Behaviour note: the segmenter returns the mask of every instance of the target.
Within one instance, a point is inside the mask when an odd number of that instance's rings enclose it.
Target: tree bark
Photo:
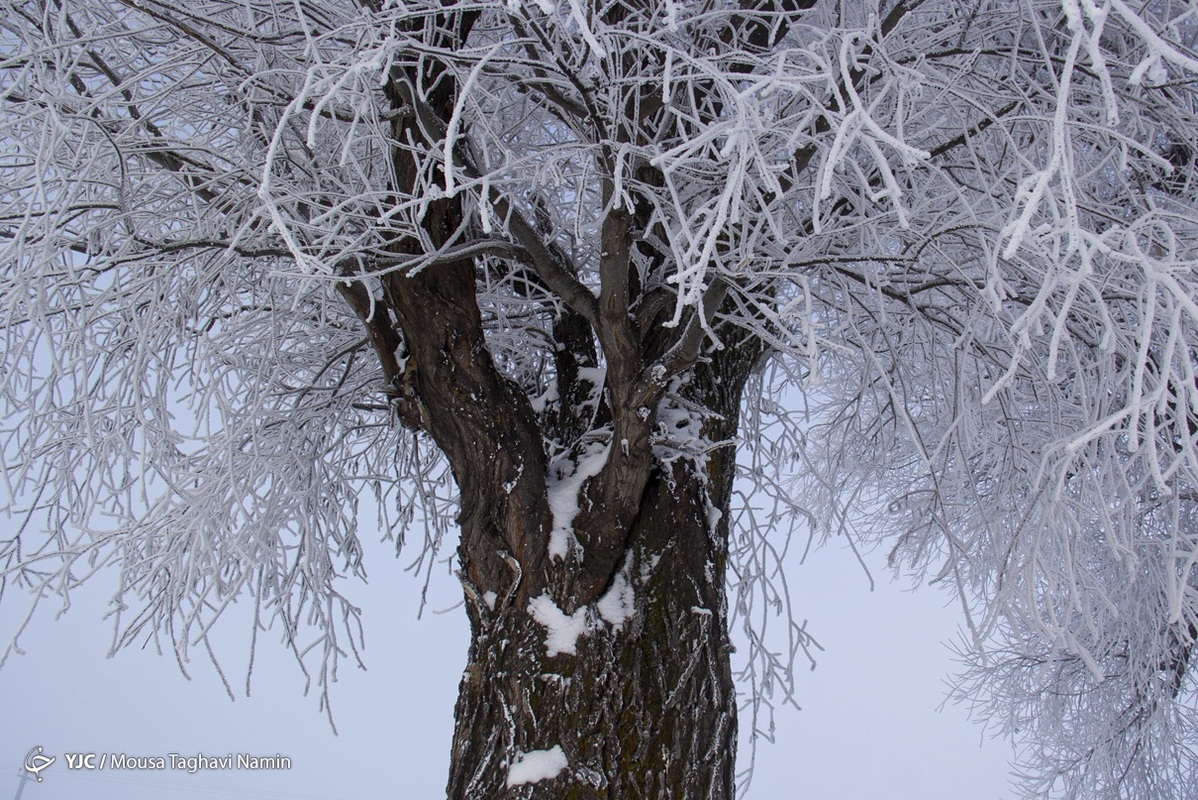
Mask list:
[[[736,739],[735,690],[730,667],[724,587],[727,528],[711,510],[708,479],[686,461],[655,465],[641,507],[628,535],[624,562],[601,600],[574,610],[574,619],[586,627],[571,649],[560,638],[551,638],[542,617],[528,607],[494,598],[473,597],[469,607],[472,635],[469,659],[460,687],[448,795],[453,800],[556,798],[575,800],[611,798],[732,799]],[[516,765],[523,754],[559,747],[567,765],[552,779],[510,785],[522,775]]]
[[[614,164],[605,146],[600,184],[604,200],[597,294],[579,280],[579,269],[502,195],[488,197],[522,254],[518,269],[562,300],[552,305],[558,414],[535,412],[528,393],[498,367],[490,351],[475,292],[479,266],[471,258],[447,259],[428,269],[394,270],[381,277],[381,300],[349,285],[342,291],[367,326],[405,423],[431,436],[449,460],[461,497],[459,561],[472,632],[468,663],[461,683],[448,787],[450,800],[616,799],[731,800],[735,792],[736,698],[730,663],[725,592],[729,506],[739,408],[749,366],[761,355],[761,341],[716,323],[727,286],[713,285],[677,327],[666,324],[669,302],[648,299],[663,288],[642,287],[633,249],[642,245],[653,216],[648,202],[629,210],[612,203]],[[387,90],[395,113],[392,163],[397,197],[419,197],[424,187],[444,184],[443,160],[426,163],[425,154],[445,152],[443,136],[455,107],[455,73],[433,57],[393,67]],[[428,197],[409,221],[422,235],[396,237],[389,247],[402,262],[474,232],[461,195]],[[467,38],[477,13],[448,11],[422,32],[427,44],[448,52]],[[558,487],[551,456],[585,474],[567,488],[578,508],[568,535],[561,530],[551,495]],[[661,282],[668,272],[665,254],[643,247],[637,252]],[[706,445],[708,452],[688,452],[670,427],[680,425]],[[700,317],[718,328],[723,346],[704,347]],[[781,22],[745,34],[769,47]],[[654,126],[644,119],[619,134],[633,139]],[[647,164],[638,164],[645,186],[656,180]],[[469,147],[454,153],[469,172]],[[591,384],[602,362],[602,387]]]
[[[729,800],[734,797],[734,769],[737,738],[735,687],[732,678],[725,583],[731,498],[740,403],[750,369],[764,348],[760,340],[728,331],[725,348],[707,353],[693,368],[679,394],[682,401],[704,409],[703,440],[718,444],[704,455],[680,456],[659,444],[636,516],[624,535],[599,513],[579,516],[602,528],[579,539],[622,541],[622,557],[599,599],[583,595],[587,582],[563,579],[559,573],[582,570],[586,560],[549,561],[551,577],[534,583],[558,590],[560,625],[567,614],[585,628],[570,648],[549,633],[542,604],[549,600],[509,590],[505,597],[487,595],[465,579],[472,638],[455,713],[456,724],[448,788],[449,800],[614,799]],[[559,747],[567,765],[552,779],[508,785],[521,755]],[[463,565],[478,559],[471,549],[481,539],[464,535],[461,551]],[[513,587],[530,577],[517,575]]]

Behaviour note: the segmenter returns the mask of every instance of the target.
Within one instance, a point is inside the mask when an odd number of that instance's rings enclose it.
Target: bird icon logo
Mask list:
[[[55,757],[51,756],[42,755],[43,748],[40,746],[36,746],[30,750],[25,759],[24,766],[27,771],[33,774],[38,782],[42,781],[43,777],[40,773],[55,761]]]

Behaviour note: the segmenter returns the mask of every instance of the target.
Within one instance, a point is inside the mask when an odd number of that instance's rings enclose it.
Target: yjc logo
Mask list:
[[[26,770],[36,776],[38,782],[42,781],[43,777],[40,773],[55,761],[55,757],[42,755],[43,748],[40,746],[36,746],[29,751],[24,762],[24,766]]]

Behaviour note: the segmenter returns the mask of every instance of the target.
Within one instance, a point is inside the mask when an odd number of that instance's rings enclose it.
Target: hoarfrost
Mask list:
[[[390,301],[389,282],[458,259],[475,262],[482,327],[469,349],[526,396],[537,417],[524,458],[550,453],[551,559],[583,556],[574,535],[582,487],[623,440],[605,420],[653,421],[653,458],[692,461],[702,477],[715,447],[739,452],[736,510],[708,506],[706,521],[729,538],[730,615],[751,641],[742,674],[751,730],[768,730],[772,705],[795,694],[794,666],[813,641],[793,613],[782,563],[797,534],[894,549],[893,564],[949,587],[967,614],[969,675],[961,683],[989,725],[1027,737],[1021,772],[1029,795],[1148,797],[1198,783],[1194,697],[1198,608],[1198,227],[1194,4],[1100,0],[884,4],[815,3],[794,26],[796,3],[659,3],[655,14],[605,19],[580,0],[504,0],[454,49],[444,3],[257,3],[278,35],[265,38],[231,23],[226,3],[196,0],[184,26],[103,0],[79,0],[77,26],[19,13],[0,23],[4,192],[0,192],[0,483],[21,526],[0,536],[0,586],[60,597],[106,564],[120,569],[114,647],[157,633],[170,638],[181,666],[230,604],[251,596],[256,631],[275,622],[324,694],[342,656],[358,656],[361,620],[338,583],[364,573],[357,504],[369,492],[397,545],[422,525],[416,569],[427,579],[462,507],[451,462],[472,448],[507,455],[491,420],[516,394],[408,392],[419,366],[407,356],[453,332],[404,324]],[[550,652],[571,652],[579,634],[624,616],[658,561],[642,552],[596,607],[565,616],[546,596],[528,607],[548,630]],[[750,370],[735,442],[714,441],[715,398],[738,369]],[[653,218],[618,236],[640,278],[629,285],[604,234],[635,199]],[[425,212],[451,192],[462,202],[462,226],[443,247],[429,238]],[[458,414],[473,432],[442,452],[421,429],[427,411]],[[613,154],[608,138],[574,135],[600,117],[636,133]],[[454,88],[452,110],[421,104],[427,74]],[[559,75],[563,56],[582,83],[534,92],[529,76]],[[622,88],[638,82],[660,101],[629,106]],[[391,161],[398,146],[414,169],[398,187]],[[493,488],[515,492],[518,466],[505,467]],[[579,314],[592,339],[555,322]],[[420,118],[396,117],[396,91]],[[640,384],[628,408],[605,403]],[[715,383],[684,388],[699,366]],[[428,25],[389,25],[401,12]]]

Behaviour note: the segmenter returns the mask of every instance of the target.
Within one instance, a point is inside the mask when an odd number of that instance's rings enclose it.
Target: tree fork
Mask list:
[[[732,800],[736,743],[736,694],[732,677],[725,580],[728,549],[728,526],[740,402],[750,367],[764,349],[760,339],[724,330],[727,347],[708,353],[696,364],[680,393],[709,411],[703,433],[708,441],[725,443],[704,456],[654,461],[635,518],[624,537],[600,514],[575,520],[601,528],[586,539],[622,539],[622,556],[597,603],[578,596],[562,598],[570,605],[570,621],[583,630],[576,639],[559,637],[567,624],[565,611],[546,615],[543,608],[484,596],[466,584],[472,640],[457,702],[448,794],[449,800],[590,800],[623,798]],[[559,747],[566,764],[553,778],[524,784],[518,762],[524,754],[549,752]],[[560,571],[584,567],[572,559],[551,568]],[[578,593],[584,585],[567,581]]]
[[[574,611],[574,619],[586,626],[576,640],[550,633],[541,616],[515,604],[468,603],[473,639],[458,698],[448,794],[450,800],[598,800],[602,798],[729,799],[733,797],[736,714],[724,593],[727,537],[712,529],[707,480],[688,463],[656,464],[640,511],[633,524],[623,565],[603,599]],[[560,749],[567,764],[553,778],[523,783],[518,763],[525,754]]]

